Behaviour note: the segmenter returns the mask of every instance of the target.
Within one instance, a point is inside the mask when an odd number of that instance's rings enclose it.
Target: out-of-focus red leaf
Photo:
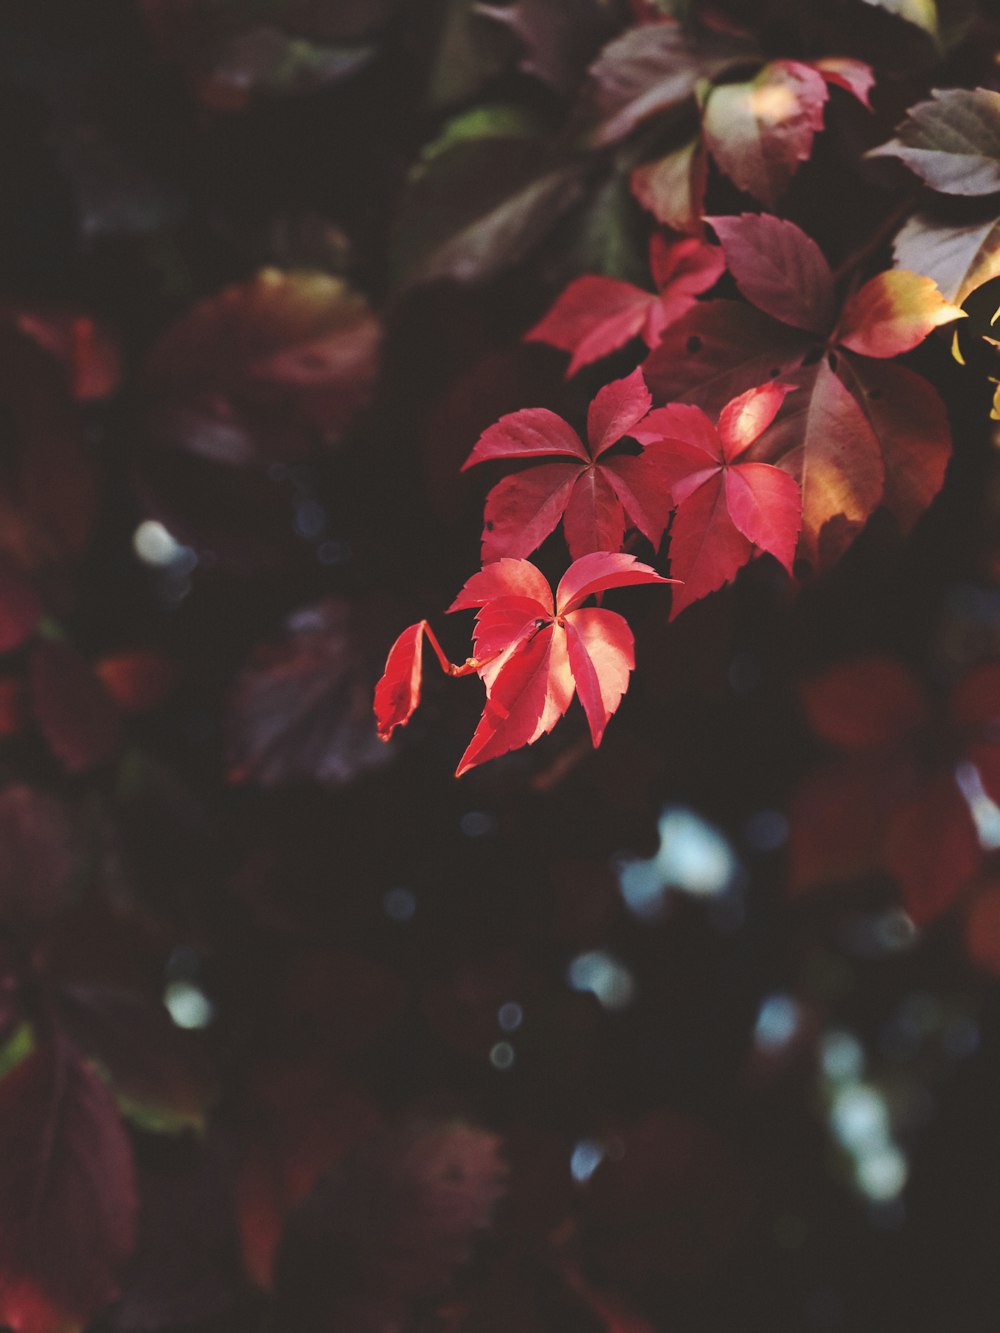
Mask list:
[[[458,1121],[437,1123],[416,1122],[377,1134],[351,1152],[318,1185],[290,1221],[278,1257],[276,1275],[278,1306],[283,1326],[296,1332],[318,1326],[365,1327],[340,1317],[352,1308],[380,1313],[385,1328],[404,1318],[409,1303],[444,1286],[456,1269],[469,1258],[476,1235],[489,1225],[497,1201],[503,1193],[506,1169],[500,1155],[500,1141],[495,1136]]]
[[[944,300],[932,279],[903,269],[897,269],[878,274],[848,298],[842,310],[834,336],[841,345],[867,357],[886,358],[900,355],[918,345],[936,327],[964,317],[962,309]]]
[[[971,813],[951,774],[941,773],[926,783],[910,798],[897,807],[884,833],[884,866],[899,882],[907,911],[917,924],[924,924],[949,908],[980,865],[982,854]]]
[[[141,376],[147,430],[155,445],[177,447],[220,463],[239,466],[305,457],[319,445],[336,445],[371,398],[377,373],[381,326],[364,299],[340,279],[324,274],[268,269],[199,303],[163,334],[148,356]]]
[[[807,774],[798,787],[790,805],[789,884],[792,894],[801,893],[818,885],[847,883],[875,870],[880,866],[882,836],[895,791],[888,789],[884,764],[878,759],[842,761]]]
[[[705,1275],[724,1261],[748,1220],[751,1200],[749,1180],[730,1146],[711,1129],[680,1113],[661,1110],[619,1134],[625,1150],[601,1161],[589,1183],[586,1196],[583,1244],[595,1277],[630,1286],[664,1273],[684,1279]]]
[[[929,701],[923,687],[899,662],[887,657],[856,659],[836,666],[801,686],[801,696],[809,724],[818,736],[841,750],[862,752],[895,747],[913,736],[930,721]]]
[[[371,708],[372,691],[377,675],[374,635],[366,629],[364,611],[340,599],[330,599],[290,617],[283,641],[259,647],[238,680],[229,707],[227,747],[231,780],[271,786],[303,779],[346,783],[362,772],[386,762],[390,753],[380,744]]]
[[[245,1122],[236,1182],[237,1211],[245,1264],[250,1277],[258,1285],[268,1289],[272,1283],[274,1259],[287,1219],[324,1173],[380,1125],[380,1116],[369,1095],[329,1064],[288,1059],[263,1061],[254,1071],[252,1086],[244,1105]]]
[[[126,714],[141,713],[157,707],[169,698],[177,684],[178,670],[176,664],[154,650],[138,649],[101,658],[95,665],[95,673],[114,703]]]
[[[64,1038],[40,1047],[0,1080],[0,1195],[5,1222],[0,1229],[0,1319],[17,1333],[61,1333],[84,1326],[117,1295],[123,1268],[133,1246],[136,1203],[131,1150],[109,1092]]]
[[[12,317],[18,329],[59,361],[63,366],[74,398],[79,402],[100,401],[113,396],[119,388],[122,376],[122,367],[117,338],[106,323],[79,312],[41,308],[19,308],[14,311]]]
[[[828,94],[825,80],[818,71],[796,60],[771,61],[751,80],[744,83],[723,83],[712,89],[703,112],[703,131],[708,149],[723,172],[740,188],[773,209],[799,167],[811,154],[814,134],[823,128],[823,110]]]
[[[852,94],[862,105],[871,110],[869,95],[875,81],[875,75],[871,66],[863,61],[846,57],[826,57],[809,63],[820,73],[827,83],[837,86]]]
[[[834,315],[834,288],[831,270],[819,246],[793,223],[767,214],[744,214],[738,217],[713,217],[707,219],[719,237],[728,267],[741,292],[759,309],[788,325],[822,335],[829,331]]]
[[[60,640],[42,640],[32,648],[29,660],[29,684],[32,709],[45,739],[66,769],[72,773],[84,772],[109,762],[119,753],[123,740],[121,717],[111,698],[85,658],[70,643]]]
[[[12,784],[0,790],[0,845],[4,849],[0,867],[0,917],[9,926],[22,929],[43,923],[67,902],[80,865],[83,850],[66,808],[54,798],[35,789],[21,784]]]
[[[0,653],[7,652],[20,646],[33,632],[43,613],[43,607],[33,584],[15,569],[5,565],[0,565]]]

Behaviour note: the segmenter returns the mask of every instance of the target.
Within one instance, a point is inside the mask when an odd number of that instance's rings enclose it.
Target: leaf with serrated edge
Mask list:
[[[932,279],[905,269],[896,269],[877,274],[847,299],[841,312],[834,337],[841,345],[867,357],[886,358],[901,355],[918,345],[934,328],[966,316],[961,309],[944,300]]]
[[[929,186],[942,193],[969,196],[987,195],[1000,191],[1000,93],[982,88],[972,89],[932,90],[932,99],[915,105],[898,128],[896,138],[869,150],[866,157],[893,156],[899,158]]]
[[[834,316],[834,287],[831,269],[817,243],[793,223],[767,214],[745,214],[738,217],[706,217],[719,238],[729,270],[742,294],[760,310],[788,325],[821,335],[829,331]]]

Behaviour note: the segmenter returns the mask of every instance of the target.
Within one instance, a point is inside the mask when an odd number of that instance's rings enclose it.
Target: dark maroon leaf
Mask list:
[[[494,1206],[504,1190],[505,1171],[496,1137],[459,1121],[436,1123],[415,1123],[375,1136],[357,1148],[324,1178],[291,1220],[277,1259],[277,1295],[284,1326],[297,1331],[318,1326],[366,1327],[345,1317],[350,1310],[379,1314],[388,1329],[402,1319],[409,1303],[442,1287],[457,1268],[469,1258],[477,1234],[489,1224]]]
[[[270,786],[305,779],[343,783],[390,760],[392,751],[379,741],[371,708],[371,693],[382,665],[378,658],[385,646],[366,631],[364,614],[346,601],[331,599],[293,615],[287,622],[284,641],[260,647],[237,682],[230,704],[227,747],[231,780]]]
[[[54,1333],[86,1324],[119,1293],[122,1271],[133,1245],[136,1207],[134,1172],[130,1147],[107,1089],[63,1038],[41,1046],[0,1081],[0,1197],[4,1220],[0,1233],[0,1318],[18,1333]]]
[[[120,714],[86,659],[67,641],[46,639],[35,645],[29,658],[29,681],[32,708],[44,737],[65,768],[72,773],[84,772],[109,762],[118,754],[123,740]]]
[[[0,654],[18,647],[32,634],[43,612],[42,604],[32,583],[13,568],[0,565]]]
[[[0,846],[3,850],[0,866],[0,916],[7,925],[23,928],[44,922],[68,901],[73,882],[80,868],[82,851],[76,831],[65,807],[54,798],[26,785],[12,784],[0,790]]]

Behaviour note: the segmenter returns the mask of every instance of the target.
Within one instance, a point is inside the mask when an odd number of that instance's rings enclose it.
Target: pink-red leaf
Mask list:
[[[835,337],[840,344],[862,355],[878,358],[894,357],[914,348],[936,327],[965,316],[961,309],[944,300],[933,279],[904,269],[896,269],[877,274],[847,299],[838,321]]]
[[[711,217],[707,219],[719,237],[728,267],[742,294],[761,310],[788,325],[822,335],[829,331],[834,316],[834,287],[831,269],[817,243],[792,222],[765,214],[744,214],[738,217]]]
[[[553,614],[553,601],[550,585],[535,565],[525,559],[502,559],[487,566],[468,580],[446,611],[451,612],[481,606],[499,597],[517,596],[531,599],[540,607],[539,614],[549,616]]]
[[[601,608],[581,608],[569,613],[566,618],[569,660],[579,698],[586,714],[594,747],[600,746],[607,722],[617,709],[628,686],[630,672],[634,667],[634,640],[627,622],[619,615]]]
[[[123,742],[121,715],[88,662],[72,645],[65,641],[43,640],[32,648],[29,663],[29,683],[33,710],[47,742],[67,770],[72,773],[84,772],[108,762],[116,756]]]
[[[725,485],[727,507],[737,529],[758,548],[771,554],[791,573],[802,517],[802,498],[797,482],[787,473],[771,465],[748,462],[726,470]]]
[[[794,385],[771,382],[748,390],[727,404],[719,415],[717,429],[726,461],[732,463],[755,441],[772,422],[780,409],[787,394],[795,389]]]
[[[668,480],[658,466],[645,453],[637,457],[626,455],[614,457],[605,461],[603,465],[604,476],[614,490],[627,516],[654,547],[658,549],[673,505]]]
[[[565,629],[550,624],[529,629],[510,654],[493,680],[481,721],[456,770],[457,778],[476,765],[531,743],[551,728],[568,707],[572,699],[574,687],[568,659]]]
[[[577,433],[558,415],[544,408],[530,408],[507,414],[483,432],[462,469],[493,459],[536,457],[560,455],[576,458],[583,462],[590,461],[587,452]]]
[[[671,619],[696,600],[716,590],[732,579],[753,556],[753,544],[736,527],[729,512],[721,473],[716,473],[695,490],[677,510],[671,531],[670,547],[671,567],[682,581],[673,596]]]
[[[651,583],[671,583],[677,581],[659,576],[652,568],[640,562],[632,555],[621,553],[597,552],[576,560],[563,575],[556,592],[557,615],[564,615],[580,606],[586,598],[611,588]]]
[[[422,677],[422,653],[425,623],[421,621],[404,630],[393,644],[388,655],[384,672],[376,686],[374,698],[374,708],[379,738],[387,742],[397,726],[406,725],[419,703]]]
[[[571,556],[578,558],[591,552],[617,551],[621,549],[625,528],[625,516],[617,493],[604,473],[603,468],[591,467],[581,472],[573,488],[564,516],[564,533]]]
[[[587,419],[588,438],[592,455],[596,459],[625,435],[632,433],[632,429],[649,410],[652,404],[650,394],[640,369],[636,369],[628,377],[608,383],[599,390],[589,405]]]
[[[621,280],[597,275],[585,275],[569,284],[543,318],[524,335],[525,340],[545,343],[573,354],[566,373],[571,376],[584,366],[618,349],[645,330],[651,311],[658,303],[655,294]]]
[[[507,557],[521,558],[536,550],[557,525],[571,503],[578,483],[593,472],[568,463],[554,462],[525,469],[503,479],[490,490],[485,504],[481,551],[485,564]]]

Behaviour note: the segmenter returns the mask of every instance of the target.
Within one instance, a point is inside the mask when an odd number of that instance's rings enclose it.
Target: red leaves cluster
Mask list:
[[[479,673],[488,693],[483,717],[456,771],[456,777],[482,762],[534,742],[551,730],[578,693],[595,747],[600,744],[607,722],[618,707],[634,665],[633,636],[625,620],[615,612],[581,605],[590,597],[615,587],[671,582],[631,556],[599,552],[575,560],[560,582],[554,597],[546,578],[527,560],[501,559],[470,578],[448,610],[479,608],[474,638],[477,655],[460,668],[444,666],[452,674]],[[421,682],[420,655],[427,626],[422,622],[404,631],[390,650],[386,671],[376,691],[375,705],[380,735],[388,739],[395,727],[408,721],[418,702]]]

